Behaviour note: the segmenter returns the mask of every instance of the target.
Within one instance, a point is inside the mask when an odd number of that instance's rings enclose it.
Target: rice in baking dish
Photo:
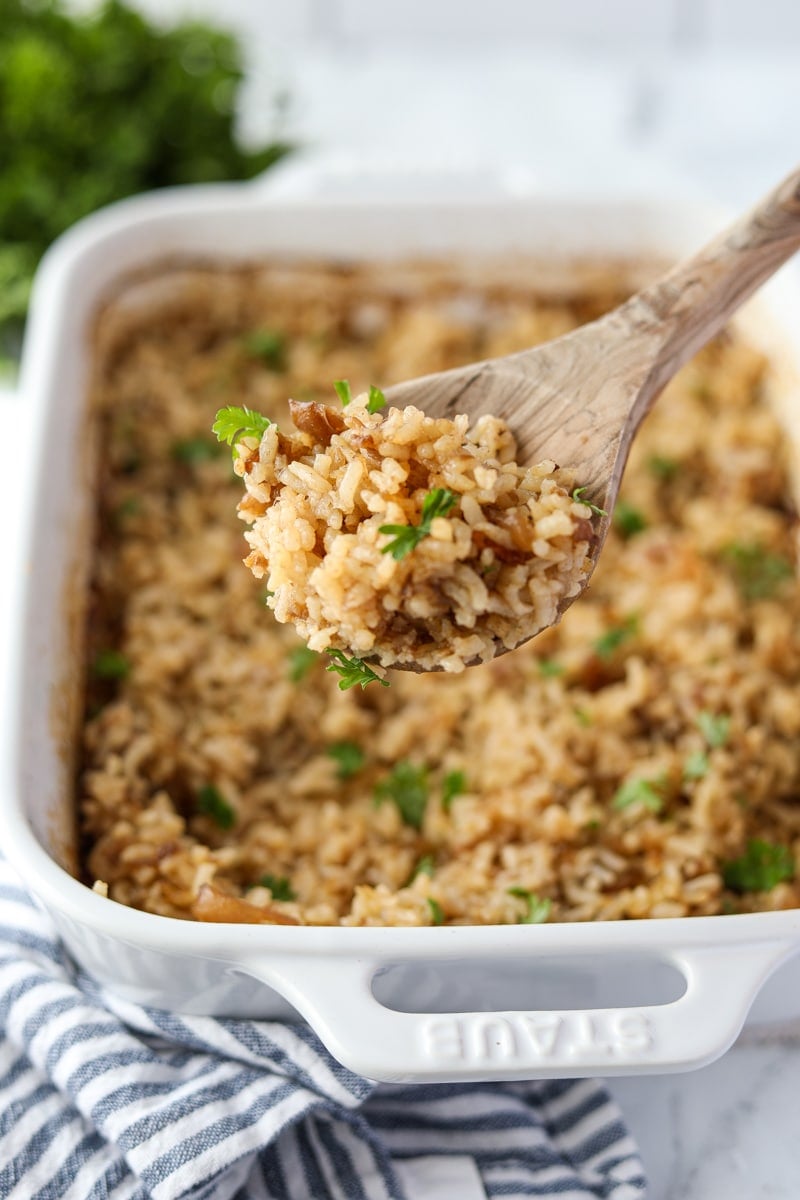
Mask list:
[[[341,690],[325,654],[314,654],[267,610],[263,586],[241,564],[247,549],[235,511],[242,487],[209,427],[223,404],[248,405],[290,429],[284,397],[329,402],[333,380],[349,378],[355,391],[525,347],[565,332],[621,298],[608,284],[557,298],[495,273],[482,283],[458,266],[277,266],[176,272],[142,304],[122,297],[106,309],[97,328],[95,391],[103,446],[88,639],[88,685],[78,792],[85,878],[114,900],[160,914],[205,920],[394,925],[663,917],[794,907],[800,898],[794,872],[800,845],[800,593],[794,572],[796,527],[781,431],[763,399],[769,369],[760,355],[726,334],[687,366],[650,415],[634,447],[610,537],[589,589],[557,626],[510,654],[458,674],[389,673],[391,685]]]

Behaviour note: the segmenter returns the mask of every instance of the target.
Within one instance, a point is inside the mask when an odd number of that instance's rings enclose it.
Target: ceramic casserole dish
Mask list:
[[[306,1019],[341,1063],[373,1079],[407,1081],[503,1079],[684,1070],[710,1061],[732,1044],[769,976],[752,1015],[773,1021],[800,1013],[800,911],[581,924],[386,929],[199,924],[158,916],[111,903],[72,877],[72,750],[80,693],[79,662],[93,503],[85,430],[92,318],[120,278],[171,259],[240,262],[271,257],[375,259],[469,254],[550,258],[673,258],[698,246],[720,223],[720,214],[695,204],[550,198],[500,186],[426,190],[425,180],[385,180],[381,188],[288,165],[257,184],[180,189],[124,202],[81,222],[52,249],[38,274],[17,396],[2,399],[5,430],[25,430],[2,448],[5,521],[0,806],[3,851],[51,916],[75,960],[106,986],[139,1003],[186,1013]],[[800,283],[789,269],[777,277],[741,318],[742,332],[777,363],[776,395],[790,435],[800,378]]]

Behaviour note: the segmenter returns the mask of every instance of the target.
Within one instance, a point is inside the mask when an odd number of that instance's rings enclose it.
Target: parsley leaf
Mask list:
[[[289,678],[291,682],[298,683],[302,681],[319,658],[318,654],[307,646],[302,645],[293,649],[289,656]]]
[[[702,778],[707,774],[710,765],[708,754],[702,750],[693,752],[686,758],[683,769],[683,776],[685,780],[698,780]]]
[[[272,423],[267,417],[246,407],[231,406],[218,410],[212,429],[220,442],[225,442],[232,447],[232,453],[234,458],[238,457],[237,442],[243,437],[251,436],[260,438],[263,433]]]
[[[130,674],[131,665],[127,656],[117,649],[106,649],[98,652],[93,661],[91,669],[93,674],[96,678],[107,680],[123,680]]]
[[[407,882],[405,886],[409,886],[415,879],[421,875],[432,877],[435,869],[435,861],[433,855],[428,854],[421,857],[414,866]]]
[[[674,478],[681,466],[677,460],[657,454],[650,456],[647,461],[647,468],[654,477],[662,482],[667,482]]]
[[[725,885],[734,892],[769,891],[781,882],[793,880],[795,873],[794,855],[788,847],[772,844],[762,839],[750,839],[747,844],[745,852],[741,857],[721,864],[721,872]]]
[[[375,414],[383,409],[387,403],[386,398],[382,390],[373,385],[370,385],[368,396],[367,409],[368,413]]]
[[[640,510],[626,501],[619,500],[614,510],[613,519],[614,526],[625,540],[646,529],[648,522]]]
[[[589,508],[594,514],[602,516],[608,516],[607,511],[584,499],[582,494],[587,490],[588,485],[581,487],[576,487],[571,494],[571,499]]]
[[[365,761],[364,751],[354,742],[345,740],[330,745],[325,753],[337,764],[337,778],[343,781],[350,778],[361,770]]]
[[[697,716],[697,724],[707,743],[712,748],[718,748],[724,746],[729,740],[731,719],[728,715],[720,714],[716,715],[707,711],[700,711]]]
[[[426,768],[416,766],[406,760],[397,763],[387,778],[376,786],[374,795],[377,805],[388,799],[394,802],[404,822],[417,830],[421,830],[428,799],[428,780]]]
[[[331,660],[326,670],[340,675],[338,686],[340,690],[347,690],[359,684],[363,689],[372,682],[376,682],[385,687],[390,686],[389,681],[380,677],[376,672],[358,657],[349,658],[340,650],[330,649],[325,652]]]
[[[261,886],[269,889],[272,895],[273,900],[280,901],[292,901],[296,899],[296,894],[288,877],[284,876],[276,876],[269,874],[265,874],[260,878],[259,882]]]
[[[171,455],[174,460],[189,466],[193,466],[203,462],[210,461],[217,458],[221,451],[221,446],[205,437],[194,438],[176,441],[171,448]]]
[[[541,676],[550,678],[554,678],[560,676],[564,673],[565,669],[563,665],[553,659],[542,658],[538,660],[538,669]]]
[[[607,659],[611,658],[617,649],[636,634],[638,630],[638,618],[632,614],[623,623],[611,626],[593,642],[593,649],[600,658]]]
[[[434,898],[428,897],[427,902],[430,912],[432,924],[438,926],[443,924],[444,920],[444,914],[441,905]]]
[[[548,898],[540,898],[534,893],[524,888],[516,886],[508,889],[508,894],[525,900],[527,905],[526,912],[518,919],[518,923],[527,923],[534,924],[543,923],[548,920],[552,906],[552,901]]]
[[[627,780],[620,786],[612,799],[612,807],[616,810],[621,811],[635,804],[640,804],[649,811],[653,813],[659,813],[663,806],[663,798],[662,791],[665,781],[661,779],[649,780],[645,779]]]
[[[273,371],[280,372],[284,370],[286,359],[286,341],[284,335],[278,331],[267,329],[261,329],[249,333],[244,340],[244,346],[246,351],[251,357],[259,359]]]
[[[197,793],[197,812],[210,817],[220,829],[227,830],[232,829],[236,822],[236,817],[234,809],[225,799],[221,793],[214,785],[204,785]]]
[[[352,399],[352,393],[349,381],[345,380],[334,381],[333,387],[339,399],[343,408],[347,407],[350,403]]]
[[[390,536],[391,540],[382,549],[382,553],[390,553],[396,561],[402,560],[407,554],[415,549],[424,538],[430,535],[433,521],[437,518],[446,516],[458,502],[458,498],[450,489],[436,488],[429,492],[423,501],[420,525],[384,525],[379,527],[379,532]]]
[[[785,556],[771,552],[759,543],[740,543],[736,542],[724,547],[721,552],[722,561],[729,567],[739,591],[745,600],[752,601],[771,598],[778,592],[783,584],[794,577],[795,571],[792,563]]]
[[[467,780],[464,772],[460,770],[456,770],[448,773],[443,780],[442,793],[442,807],[445,812],[449,813],[454,799],[465,792],[467,788]]]

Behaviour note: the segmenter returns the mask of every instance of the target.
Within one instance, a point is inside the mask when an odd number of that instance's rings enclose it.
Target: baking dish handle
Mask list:
[[[595,1010],[415,1013],[386,1008],[373,994],[373,978],[390,963],[347,959],[291,956],[282,959],[254,957],[237,965],[282,993],[306,1019],[336,1059],[355,1072],[372,1079],[389,1082],[473,1081],[666,1072],[700,1067],[721,1055],[734,1041],[761,986],[776,967],[797,948],[795,943],[768,943],[691,947],[653,954],[653,961],[673,963],[686,979],[686,991],[671,1003],[633,1008],[599,1008]]]

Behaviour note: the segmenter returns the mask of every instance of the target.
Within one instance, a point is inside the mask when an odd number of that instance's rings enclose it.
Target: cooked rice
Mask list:
[[[253,526],[244,536],[252,549],[245,561],[258,579],[266,578],[269,605],[279,622],[290,623],[313,651],[334,649],[381,664],[455,672],[511,649],[557,621],[563,606],[579,593],[588,573],[592,535],[591,508],[571,498],[575,480],[549,460],[525,469],[516,464],[514,436],[504,421],[484,415],[470,428],[468,416],[435,420],[413,407],[369,413],[366,393],[339,412],[313,402],[291,405],[291,416],[301,432],[290,436],[274,425],[239,446],[235,467],[247,486],[238,513]],[[394,537],[382,527],[421,527],[425,499],[444,488],[456,508],[432,521],[430,533],[399,558],[389,553]]]
[[[240,563],[245,547],[234,509],[242,486],[208,432],[218,407],[243,403],[287,426],[286,394],[324,401],[334,379],[348,377],[358,389],[525,347],[594,317],[619,294],[542,298],[526,283],[478,282],[455,267],[273,267],[173,274],[152,294],[124,296],[104,313],[98,336],[96,393],[105,433],[89,639],[90,670],[79,793],[87,882],[103,881],[112,900],[170,916],[338,924],[506,923],[534,914],[520,888],[550,903],[549,919],[567,921],[705,914],[798,906],[796,881],[744,893],[726,888],[720,870],[759,837],[797,860],[800,844],[800,587],[787,573],[796,542],[781,431],[762,398],[770,376],[760,355],[725,335],[685,369],[650,415],[635,445],[622,490],[628,518],[613,529],[590,587],[559,625],[512,653],[457,675],[393,673],[390,686],[339,691],[336,677],[264,609],[263,588]],[[249,333],[277,329],[284,340],[283,361],[256,357]]]

